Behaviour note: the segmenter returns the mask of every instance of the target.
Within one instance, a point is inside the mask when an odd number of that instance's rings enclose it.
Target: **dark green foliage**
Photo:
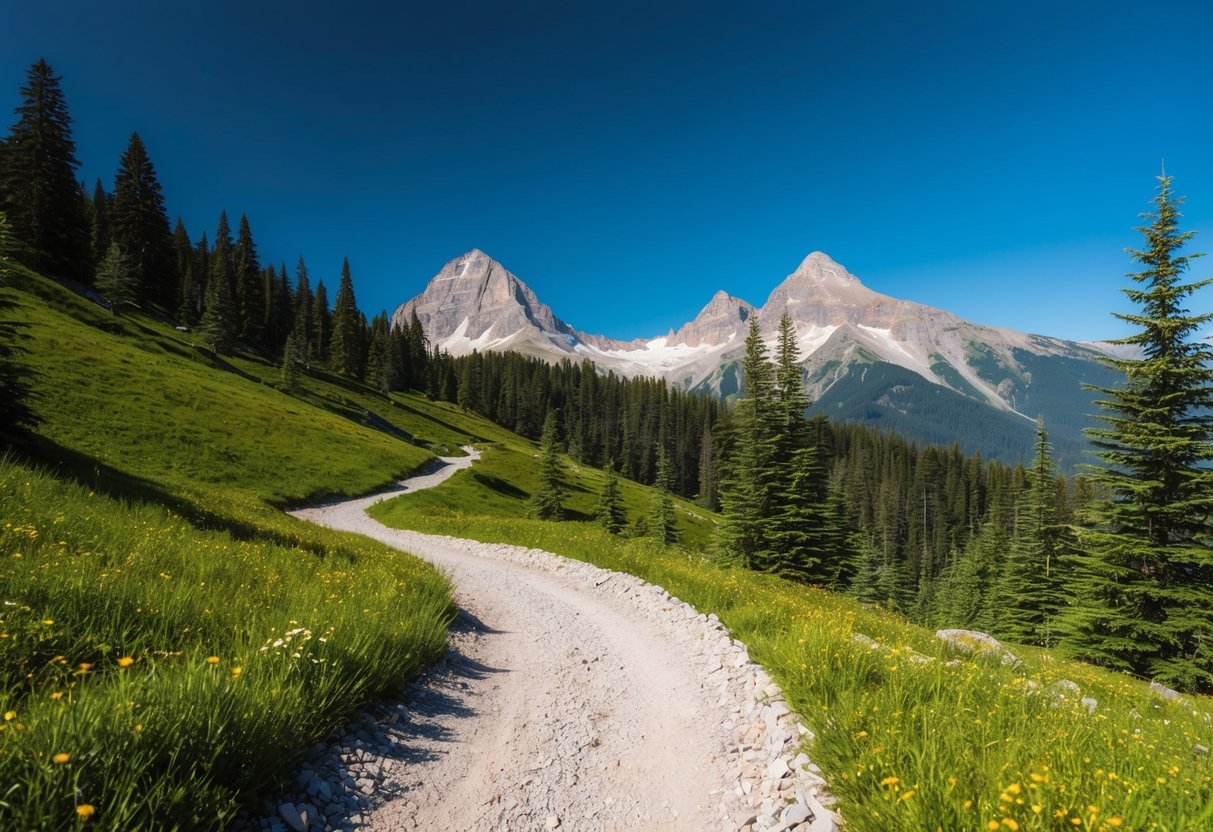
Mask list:
[[[11,296],[4,290],[8,281],[15,242],[6,215],[0,211],[0,438],[5,438],[13,429],[33,425],[35,421],[27,400],[30,394],[29,372],[19,358],[23,350],[19,342],[23,337],[22,333],[23,325],[7,317],[18,306]]]
[[[239,222],[235,244],[232,255],[234,289],[239,311],[239,335],[249,343],[261,343],[264,336],[265,292],[256,247],[247,216],[242,214]]]
[[[92,206],[89,212],[90,226],[90,240],[92,259],[92,263],[95,268],[105,256],[108,251],[111,238],[109,217],[112,200],[105,190],[99,177],[95,183],[92,199]]]
[[[1055,619],[1063,604],[1063,563],[1071,554],[1070,542],[1064,526],[1059,522],[1058,485],[1043,422],[1038,422],[1036,460],[1027,474],[1027,485],[1019,501],[1015,534],[1004,562],[993,596],[999,636],[1019,642],[1052,646],[1056,637]]]
[[[113,241],[98,268],[95,281],[97,290],[109,301],[112,313],[117,315],[123,307],[138,307],[141,293],[138,274],[132,263],[122,252],[117,242]]]
[[[291,333],[301,361],[306,365],[314,357],[312,348],[313,316],[312,309],[314,301],[312,296],[308,272],[304,259],[301,255],[297,258],[295,289],[292,301],[292,315],[293,323]]]
[[[1140,348],[1141,359],[1105,359],[1105,364],[1125,375],[1123,386],[1099,388],[1102,426],[1089,432],[1105,467],[1094,469],[1091,478],[1105,496],[1090,503],[1082,535],[1075,603],[1064,620],[1066,645],[1080,658],[1153,677],[1170,686],[1213,692],[1213,524],[1213,346],[1198,340],[1199,330],[1213,314],[1193,315],[1186,308],[1189,296],[1212,281],[1180,282],[1195,255],[1178,254],[1195,232],[1179,230],[1180,202],[1172,194],[1170,177],[1163,176],[1146,225],[1139,228],[1146,245],[1128,253],[1143,269],[1130,275],[1136,285],[1123,291],[1140,311],[1116,315],[1138,331],[1118,342]]]
[[[204,342],[217,352],[228,352],[235,346],[239,323],[239,308],[233,293],[233,273],[232,242],[226,212],[221,212],[216,233],[214,249],[210,254],[210,272],[208,277],[204,307],[199,332]]]
[[[327,291],[322,279],[317,284],[312,304],[311,333],[309,346],[310,350],[309,355],[311,360],[320,364],[327,364],[329,359],[329,351],[332,328],[332,316],[328,303]]]
[[[601,496],[597,506],[596,517],[599,523],[605,530],[614,535],[620,535],[627,526],[627,519],[613,459],[607,467],[606,478]]]
[[[92,264],[89,227],[75,174],[78,163],[71,134],[71,122],[60,81],[46,61],[40,59],[28,70],[26,83],[20,90],[21,102],[15,111],[19,118],[11,128],[0,161],[0,210],[7,215],[16,244],[12,256],[35,270],[58,277],[86,281],[91,278]]]
[[[649,533],[665,545],[673,545],[679,541],[679,533],[677,527],[677,520],[671,495],[672,481],[671,464],[663,443],[659,442],[657,462],[657,473],[654,485],[653,500],[649,523]]]
[[[540,445],[541,463],[540,480],[539,485],[533,497],[532,512],[537,519],[546,520],[563,520],[565,512],[563,505],[566,489],[560,459],[560,447],[557,432],[556,411],[549,411],[545,417]]]
[[[281,367],[281,379],[283,387],[287,390],[292,390],[296,388],[299,382],[300,370],[299,351],[292,334],[287,339],[283,352]]]
[[[176,255],[160,185],[154,167],[138,134],[133,132],[121,159],[116,176],[109,221],[112,238],[123,252],[139,283],[141,297],[169,309],[177,306],[179,281]]]
[[[333,309],[330,355],[330,364],[334,370],[352,378],[361,378],[364,360],[362,342],[365,325],[361,323],[355,299],[348,259],[343,259],[340,282]]]
[[[771,554],[765,528],[771,516],[769,479],[773,454],[770,413],[772,405],[772,374],[756,319],[751,317],[743,364],[745,395],[737,402],[732,415],[734,443],[724,469],[721,502],[725,516],[724,539],[727,551],[746,567],[766,570],[770,565]]]

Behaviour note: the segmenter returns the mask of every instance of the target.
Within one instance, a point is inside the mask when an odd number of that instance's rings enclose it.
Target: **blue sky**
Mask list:
[[[415,295],[445,261],[472,247],[483,248],[521,277],[562,317],[582,329],[625,338],[657,335],[690,319],[718,288],[758,303],[809,251],[824,250],[877,291],[944,307],[976,321],[1082,340],[1120,333],[1108,310],[1128,310],[1120,294],[1138,212],[1147,209],[1163,159],[1187,201],[1185,226],[1201,231],[1194,250],[1213,248],[1213,77],[1207,59],[1213,9],[1207,2],[927,2],[921,3],[553,2],[449,2],[439,3],[12,3],[0,34],[0,115],[12,110],[28,64],[44,56],[62,76],[85,178],[110,184],[130,131],[140,132],[160,173],[171,216],[182,215],[193,237],[213,227],[220,208],[247,214],[264,260],[307,259],[312,275],[335,285],[343,255],[350,258],[360,305],[369,315]],[[1213,309],[1213,291],[1206,290],[1195,311]],[[1196,263],[1196,275],[1213,274],[1212,258]]]

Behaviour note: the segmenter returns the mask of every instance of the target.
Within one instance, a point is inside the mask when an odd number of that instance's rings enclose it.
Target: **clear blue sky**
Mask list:
[[[1186,225],[1202,232],[1195,250],[1213,249],[1213,73],[1208,60],[1213,8],[1208,2],[799,2],[446,0],[372,3],[8,3],[0,33],[0,117],[12,110],[28,64],[44,56],[63,78],[85,179],[108,183],[131,130],[140,132],[160,173],[171,217],[183,216],[193,237],[213,227],[220,208],[248,215],[263,259],[289,263],[303,253],[314,276],[335,284],[342,256],[350,258],[360,305],[369,315],[414,296],[445,261],[474,246],[486,250],[530,284],[557,314],[582,329],[625,338],[656,335],[691,318],[719,287],[757,303],[811,250],[824,250],[878,291],[947,308],[973,320],[1080,340],[1118,333],[1107,310],[1127,308],[1120,295],[1137,212],[1147,209],[1162,159],[1187,200]],[[1198,274],[1213,274],[1212,257],[1197,263]]]

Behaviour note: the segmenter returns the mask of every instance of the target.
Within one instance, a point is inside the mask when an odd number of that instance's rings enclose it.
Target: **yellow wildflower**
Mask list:
[[[87,819],[91,817],[95,812],[95,807],[91,804],[81,804],[76,807],[76,813],[80,818]]]
[[[134,659],[129,656],[125,656],[118,659],[117,663],[120,668],[125,668],[130,666],[134,663]]]
[[[209,656],[206,660],[207,664],[212,665],[216,665],[220,663],[220,658],[217,656]]]
[[[71,758],[69,754],[65,753],[59,753],[52,756],[52,761],[56,764],[65,764],[69,762]]]

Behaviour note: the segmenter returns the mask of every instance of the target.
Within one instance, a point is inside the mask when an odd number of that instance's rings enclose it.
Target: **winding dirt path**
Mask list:
[[[729,691],[748,683],[749,693],[771,681],[749,663],[743,646],[727,638],[720,626],[640,580],[557,558],[545,553],[388,528],[364,514],[369,505],[398,493],[436,486],[475,461],[479,455],[470,449],[468,457],[442,458],[441,466],[382,494],[292,512],[295,516],[337,529],[359,533],[430,560],[452,578],[461,614],[452,630],[450,653],[410,694],[406,723],[393,729],[389,748],[355,749],[355,762],[381,772],[370,809],[347,826],[386,830],[523,830],[556,828],[583,830],[737,830],[739,801],[738,732],[755,716]],[[793,749],[795,729],[775,728],[789,734],[777,747]],[[638,614],[637,599],[642,592],[654,613]],[[613,593],[600,585],[617,580]]]

